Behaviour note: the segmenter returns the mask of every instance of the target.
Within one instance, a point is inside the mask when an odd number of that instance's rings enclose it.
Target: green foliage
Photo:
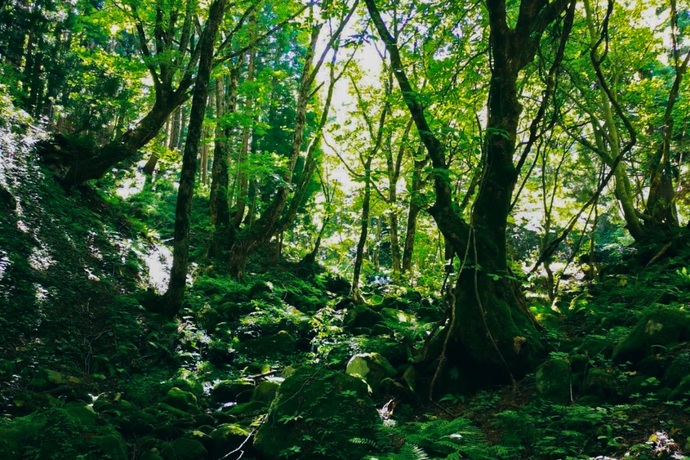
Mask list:
[[[378,428],[374,439],[362,438],[354,438],[352,442],[369,445],[381,453],[365,457],[369,459],[407,460],[412,459],[439,459],[452,460],[464,458],[479,459],[487,459],[504,458],[501,449],[487,444],[483,434],[467,419],[460,417],[450,420],[432,417],[422,422],[393,422]]]

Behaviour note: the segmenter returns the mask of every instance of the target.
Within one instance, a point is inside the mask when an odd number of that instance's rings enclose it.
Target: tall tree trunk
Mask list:
[[[336,30],[332,33],[328,42],[319,58],[315,60],[315,53],[320,33],[324,23],[313,24],[311,32],[311,41],[305,57],[305,61],[299,87],[290,149],[291,155],[282,179],[285,184],[293,184],[293,178],[297,162],[300,157],[306,123],[306,111],[315,79],[329,52],[351,18],[358,3],[356,0],[341,21]],[[244,269],[249,256],[258,248],[270,240],[280,229],[279,221],[287,205],[290,192],[290,185],[284,185],[277,190],[272,200],[258,219],[244,229],[235,241],[230,252],[229,262],[230,272],[233,277],[240,279],[244,278]],[[254,218],[251,213],[246,217]]]
[[[520,377],[533,369],[544,350],[540,333],[531,314],[520,302],[509,276],[506,249],[506,229],[512,194],[518,173],[513,162],[518,124],[521,107],[518,101],[517,80],[520,71],[533,60],[541,36],[548,25],[559,17],[568,4],[568,0],[557,0],[548,4],[540,0],[524,0],[520,2],[518,19],[514,29],[508,26],[505,0],[486,0],[486,6],[489,13],[492,74],[489,91],[488,122],[482,180],[469,225],[455,212],[448,175],[444,147],[430,128],[417,93],[408,79],[396,42],[384,23],[374,0],[365,0],[370,15],[391,56],[391,64],[407,105],[434,168],[435,203],[429,210],[440,230],[462,260],[467,256],[466,263],[454,291],[450,322],[445,334],[432,387],[444,365],[462,370],[458,375],[472,375],[472,379],[453,382],[452,373],[444,373],[445,390],[456,391],[471,383],[478,385]]]
[[[235,228],[231,222],[228,191],[229,183],[229,139],[232,133],[232,128],[219,120],[216,129],[212,171],[212,179],[210,197],[211,214],[214,228],[209,256],[224,263],[235,236]],[[217,118],[221,118],[235,111],[237,102],[237,89],[243,60],[241,59],[231,70],[225,91],[221,80],[218,81],[216,103]]]
[[[249,151],[251,135],[253,130],[251,126],[245,126],[242,131],[240,149],[237,164],[238,170],[236,188],[237,197],[235,214],[232,218],[232,222],[235,227],[240,226],[247,210],[248,192],[249,186],[248,167]],[[247,69],[247,82],[254,82],[256,54],[256,50],[252,48],[247,53],[249,57]],[[251,112],[254,104],[253,100],[250,96],[246,102],[248,111]]]
[[[418,215],[423,210],[419,203],[419,194],[425,184],[422,178],[422,171],[428,162],[428,158],[421,160],[415,160],[412,175],[412,179],[410,197],[403,250],[401,270],[402,274],[410,273],[412,267],[412,263],[414,251],[417,222]],[[423,149],[422,145],[419,150]]]
[[[601,99],[601,113],[597,115],[603,119],[605,131],[599,128],[599,120],[592,119],[592,126],[596,137],[597,147],[597,153],[605,164],[614,169],[614,192],[621,208],[628,231],[636,241],[643,241],[649,236],[643,227],[636,208],[630,179],[625,169],[625,162],[619,159],[621,153],[620,130],[614,116],[614,111],[608,95],[603,87],[599,85],[599,92]],[[599,37],[596,31],[595,21],[590,0],[584,0],[585,17],[590,36],[590,44],[594,51],[594,58],[599,59],[596,50],[596,45]]]
[[[361,272],[363,264],[370,220],[371,186],[371,164],[374,157],[371,151],[364,166],[364,191],[360,227],[360,234],[356,250],[355,260],[353,270],[353,276],[351,288],[351,295],[358,303],[362,300],[359,287]]]
[[[200,54],[199,67],[194,89],[190,119],[184,153],[177,199],[175,225],[173,255],[173,261],[168,288],[165,297],[166,304],[165,311],[168,315],[174,316],[180,311],[186,286],[186,282],[189,260],[190,216],[197,164],[197,156],[202,133],[208,94],[208,89],[214,53],[214,44],[224,13],[228,0],[214,0],[209,11],[209,16],[200,39]]]
[[[386,200],[388,204],[388,215],[391,262],[394,282],[399,282],[402,271],[402,262],[401,255],[397,188],[401,172],[402,162],[404,156],[409,134],[413,125],[413,121],[411,118],[406,125],[399,146],[395,155],[393,154],[392,137],[392,133],[389,133],[387,141],[386,158],[388,181],[388,191]],[[390,80],[388,84],[389,89],[393,87],[392,75],[389,75]]]
[[[681,62],[677,31],[678,23],[678,15],[676,2],[671,0],[671,16],[673,56],[675,71],[675,78],[668,97],[664,114],[663,123],[662,143],[652,165],[650,174],[650,186],[646,204],[646,214],[652,218],[646,223],[651,233],[658,233],[654,230],[661,230],[663,234],[667,235],[679,228],[679,219],[675,199],[674,174],[671,159],[671,141],[673,137],[674,122],[673,117],[673,109],[677,101],[682,81],[686,73],[690,59],[690,52],[686,52],[685,57]]]
[[[229,263],[232,276],[241,279],[244,275],[244,270],[248,257],[256,248],[269,241],[273,237],[278,220],[287,202],[289,191],[289,187],[283,186],[278,189],[272,201],[258,220],[251,226],[245,229],[235,241],[231,250]],[[305,60],[303,74],[301,80],[297,103],[293,135],[291,145],[291,159],[284,179],[287,184],[291,182],[293,170],[300,152],[304,134],[304,129],[306,122],[306,110],[312,82],[312,65],[316,46],[321,26],[317,25],[312,29],[311,42]]]

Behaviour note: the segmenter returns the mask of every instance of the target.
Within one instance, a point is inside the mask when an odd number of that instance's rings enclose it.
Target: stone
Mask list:
[[[668,400],[680,400],[690,398],[690,375],[684,377],[676,387],[672,390],[668,396]]]
[[[374,325],[383,321],[383,316],[382,314],[363,304],[358,304],[348,309],[344,319],[344,324],[347,329],[356,330],[364,328],[369,329],[373,327]]]
[[[585,380],[585,391],[589,394],[601,396],[606,398],[610,398],[615,396],[617,392],[617,376],[612,372],[608,372],[607,370],[594,368],[588,371]]]
[[[654,353],[658,348],[669,348],[674,345],[690,340],[690,312],[682,310],[677,307],[663,306],[651,311],[642,317],[640,321],[635,325],[626,338],[621,341],[614,349],[613,358],[618,363],[629,361],[635,364]]]
[[[164,460],[197,460],[207,458],[208,453],[202,443],[196,440],[183,437],[181,437],[164,446],[161,451],[161,455]]]
[[[273,335],[268,335],[242,341],[238,347],[241,352],[249,354],[253,356],[261,356],[261,357],[286,355],[296,352],[297,348],[297,343],[295,337],[287,331],[282,330]]]
[[[197,403],[197,399],[195,395],[189,391],[183,390],[178,387],[172,387],[167,393],[163,400],[164,403],[174,408],[187,412],[198,412],[199,410]]]
[[[103,458],[107,458],[111,460],[128,460],[127,446],[123,438],[118,434],[108,434],[104,435],[91,437],[91,442],[100,449],[100,451],[104,454]]]
[[[538,367],[535,376],[537,393],[543,399],[558,404],[569,404],[571,400],[571,375],[570,364],[568,360],[560,358],[547,360]]]
[[[238,404],[230,408],[226,413],[240,418],[245,417],[251,417],[256,415],[260,413],[265,413],[268,406],[266,403],[259,401],[248,401],[250,402],[242,403]]]
[[[272,402],[280,386],[279,382],[271,381],[266,380],[259,383],[255,388],[251,398],[252,401],[259,401],[267,404],[268,405]]]
[[[230,423],[220,425],[210,433],[212,444],[211,453],[213,454],[213,458],[220,458],[229,452],[240,446],[249,436],[249,431],[238,424]],[[246,446],[251,447],[251,443],[247,442]]]
[[[371,439],[377,425],[381,423],[375,406],[368,394],[366,385],[359,379],[342,372],[333,371],[324,368],[304,367],[298,369],[282,383],[264,422],[257,430],[254,441],[254,446],[264,458],[271,460],[297,458],[301,460],[334,459],[346,460],[363,457],[370,449],[364,444],[351,443],[351,439],[356,438]]]
[[[664,373],[662,380],[662,383],[672,388],[679,384],[685,376],[690,375],[690,352],[686,351],[678,354],[672,361]]]
[[[240,403],[249,401],[254,391],[255,387],[254,383],[249,380],[239,379],[241,380],[226,380],[218,382],[211,392],[211,396],[214,402],[219,403],[236,402]]]
[[[394,377],[397,373],[390,363],[379,353],[374,352],[372,353],[363,353],[354,355],[348,362],[346,369],[347,374],[363,379],[368,385],[373,395],[377,396],[380,392],[381,388],[381,383],[384,379]]]

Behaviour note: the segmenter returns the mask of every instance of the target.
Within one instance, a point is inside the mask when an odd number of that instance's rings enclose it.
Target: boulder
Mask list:
[[[297,349],[297,343],[295,337],[284,329],[275,334],[262,336],[255,338],[243,340],[238,347],[241,352],[254,356],[269,357],[289,354],[294,353]]]
[[[683,378],[680,382],[670,393],[668,397],[669,400],[680,400],[687,399],[690,395],[690,375]]]
[[[558,404],[568,404],[571,400],[571,375],[570,364],[568,360],[560,358],[550,359],[541,364],[538,368],[535,375],[537,393],[543,399]]]
[[[663,376],[662,383],[672,388],[677,386],[685,376],[690,375],[690,351],[685,351],[678,354],[670,363]]]
[[[266,412],[268,405],[267,403],[260,401],[250,401],[245,403],[241,403],[233,406],[223,413],[236,417],[240,419],[245,418],[253,418],[258,415]]]
[[[181,437],[164,446],[161,451],[161,455],[164,460],[197,460],[206,458],[208,454],[202,443],[196,440],[183,437]]]
[[[641,320],[636,324],[628,335],[614,350],[613,359],[619,363],[629,361],[633,363],[637,363],[652,354],[658,349],[663,347],[668,348],[676,344],[690,340],[690,312],[682,310],[677,307],[663,306],[651,311],[643,316]]]
[[[199,410],[197,403],[197,399],[195,395],[189,391],[183,390],[178,387],[172,387],[163,399],[163,403],[164,403],[174,408],[187,412],[198,412]]]
[[[237,424],[231,423],[226,423],[218,426],[210,435],[212,442],[211,454],[212,452],[214,458],[221,458],[229,452],[232,451],[241,445],[249,436],[249,431]],[[251,447],[251,444],[247,443],[246,445]]]
[[[359,379],[342,372],[331,371],[323,368],[306,367],[298,369],[282,383],[272,404],[265,420],[256,433],[253,446],[267,459],[298,458],[302,460],[313,460],[326,458],[347,460],[364,457],[369,450],[366,444],[351,443],[352,438],[372,439],[375,428],[380,422],[377,410],[368,393],[366,385]]]
[[[6,459],[33,458],[96,458],[107,458],[115,460],[128,460],[126,443],[121,435],[110,426],[98,424],[98,415],[87,405],[80,403],[67,403],[60,407],[55,407],[14,419],[0,427],[0,458]]]
[[[279,382],[271,381],[262,381],[255,388],[251,397],[251,401],[258,401],[266,403],[267,405],[272,402],[280,386]]]
[[[381,383],[384,379],[394,377],[397,373],[388,360],[378,353],[363,353],[354,355],[349,361],[346,368],[346,373],[355,377],[363,379],[368,385],[373,395],[379,395],[381,388]]]
[[[241,379],[242,380],[226,380],[218,382],[213,389],[211,394],[213,401],[217,403],[236,402],[240,403],[249,401],[250,400],[255,387],[253,381]]]
[[[363,304],[357,304],[348,309],[344,320],[344,324],[347,329],[355,331],[360,330],[363,328],[369,329],[379,322],[383,321],[383,316],[382,314]]]
[[[595,368],[588,371],[585,380],[585,390],[588,394],[601,396],[609,400],[617,394],[618,379],[616,374],[608,370]]]

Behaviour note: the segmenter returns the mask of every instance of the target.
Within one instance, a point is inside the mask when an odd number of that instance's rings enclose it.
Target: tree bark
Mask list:
[[[519,117],[521,109],[518,99],[517,80],[520,70],[533,60],[537,45],[547,25],[558,17],[568,4],[567,0],[558,0],[549,4],[540,0],[522,0],[515,29],[508,27],[505,1],[501,0],[486,0],[489,15],[492,74],[489,91],[488,120],[483,169],[484,173],[469,225],[454,211],[451,188],[448,178],[444,147],[429,127],[423,107],[407,76],[396,42],[387,29],[374,0],[365,0],[370,15],[391,56],[391,63],[406,103],[434,168],[435,203],[429,210],[443,235],[465,264],[454,291],[451,319],[439,358],[440,366],[446,365],[472,373],[472,380],[478,385],[517,378],[534,369],[544,350],[540,333],[531,314],[519,301],[508,271],[506,248],[506,228],[517,171],[513,161]],[[469,384],[468,380],[453,383],[446,373],[444,390],[452,391],[452,385]]]
[[[239,228],[244,218],[247,208],[249,185],[249,179],[247,171],[248,167],[250,140],[253,129],[249,126],[245,126],[242,131],[241,141],[239,155],[237,162],[238,173],[237,174],[236,192],[237,198],[235,207],[236,209],[235,214],[232,218],[232,222],[235,227]],[[247,81],[250,82],[254,81],[256,52],[253,48],[248,51]],[[251,113],[254,103],[253,98],[250,97],[246,102],[247,106],[247,111]]]
[[[410,200],[408,208],[408,212],[403,250],[402,263],[401,270],[402,274],[409,273],[412,269],[412,263],[414,251],[417,222],[418,214],[424,209],[419,204],[419,194],[425,184],[421,175],[423,169],[428,162],[426,158],[420,161],[414,160],[414,168],[412,174],[412,180],[410,194]]]
[[[214,54],[214,44],[224,13],[228,0],[215,0],[210,7],[209,16],[200,39],[200,53],[199,67],[194,89],[190,119],[183,158],[183,162],[177,198],[173,253],[173,263],[168,288],[165,297],[165,313],[171,316],[176,315],[181,308],[186,285],[186,280],[189,261],[190,215],[197,165],[198,151],[203,129],[203,124],[208,95],[208,89]]]
[[[306,54],[303,72],[300,80],[290,150],[291,155],[282,179],[285,184],[294,184],[295,167],[300,156],[305,131],[307,106],[312,92],[312,86],[319,70],[325,61],[326,57],[352,16],[357,4],[356,0],[342,19],[336,30],[332,33],[330,39],[318,59],[314,59],[320,32],[324,23],[313,24],[311,32],[311,41]],[[281,229],[280,220],[288,202],[290,191],[290,185],[284,185],[279,187],[269,204],[259,218],[250,225],[246,225],[236,239],[230,252],[229,265],[231,276],[241,280],[244,276],[245,267],[250,254],[267,242]],[[253,216],[248,214],[248,219]]]
[[[659,233],[654,230],[661,230],[662,234],[669,235],[679,228],[679,222],[678,213],[675,201],[674,173],[671,158],[671,141],[673,137],[674,122],[673,117],[673,110],[677,101],[682,81],[686,73],[690,59],[690,52],[686,53],[685,58],[681,61],[677,36],[678,16],[676,1],[671,1],[673,55],[675,71],[675,78],[668,97],[664,114],[663,125],[662,142],[654,159],[650,173],[650,187],[646,204],[646,214],[652,218],[646,224],[651,233]]]
[[[235,111],[237,102],[237,89],[243,61],[241,58],[238,63],[232,68],[226,88],[222,90],[222,81],[218,81],[218,92],[216,100],[218,122],[216,131],[212,171],[212,179],[210,197],[210,203],[211,215],[214,228],[211,245],[209,249],[209,256],[219,261],[225,262],[229,250],[233,243],[235,235],[235,228],[232,224],[229,203],[229,158],[228,154],[229,146],[229,139],[232,133],[232,128],[219,119]]]
[[[374,153],[370,152],[364,167],[364,191],[360,227],[360,235],[358,241],[353,271],[353,276],[351,288],[351,296],[358,302],[362,300],[359,287],[361,272],[363,264],[370,220],[371,187],[371,165]]]

